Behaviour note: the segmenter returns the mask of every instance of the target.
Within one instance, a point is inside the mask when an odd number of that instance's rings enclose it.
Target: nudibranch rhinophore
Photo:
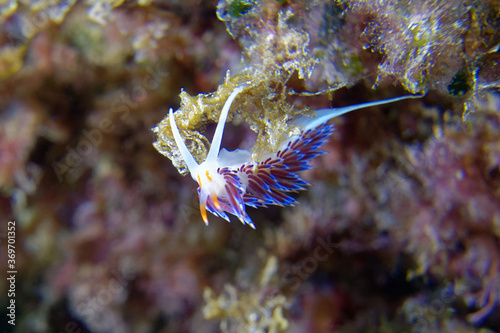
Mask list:
[[[253,160],[251,152],[246,150],[240,149],[229,151],[220,148],[225,124],[231,104],[239,93],[248,87],[243,85],[234,89],[223,106],[213,139],[206,160],[198,164],[188,149],[181,136],[177,126],[172,108],[169,111],[169,120],[173,135],[181,155],[187,166],[193,179],[199,184],[198,190],[200,210],[204,222],[208,225],[207,211],[230,222],[227,213],[234,215],[244,224],[256,229],[244,206],[258,208],[272,205],[285,206],[295,205],[296,201],[289,193],[305,189],[308,183],[299,176],[300,172],[310,168],[309,161],[315,157],[323,153],[320,148],[328,139],[334,130],[334,126],[327,123],[331,119],[349,112],[360,109],[394,102],[406,99],[422,97],[422,95],[410,95],[338,108],[330,108],[315,110],[313,118],[302,116],[292,121],[294,125],[301,129],[298,135],[292,135],[282,143],[278,151],[270,154],[258,161]]]

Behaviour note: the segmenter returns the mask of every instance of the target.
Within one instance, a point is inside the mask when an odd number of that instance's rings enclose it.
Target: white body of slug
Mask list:
[[[220,152],[220,147],[225,124],[231,104],[236,97],[247,86],[240,86],[231,93],[222,110],[216,130],[207,157],[204,162],[198,164],[187,148],[180,134],[175,121],[173,110],[169,109],[169,118],[172,131],[176,143],[193,179],[199,184],[198,191],[200,202],[200,211],[204,221],[208,226],[207,209],[212,213],[229,221],[228,213],[236,216],[245,224],[255,227],[251,219],[247,214],[245,206],[258,207],[265,207],[269,205],[289,206],[297,202],[286,193],[305,189],[307,184],[297,173],[310,168],[308,162],[313,158],[322,153],[319,149],[328,139],[333,130],[333,126],[327,124],[330,119],[355,110],[399,101],[404,99],[422,97],[418,95],[411,95],[339,108],[334,108],[317,110],[314,117],[300,117],[293,120],[293,124],[302,128],[301,134],[290,137],[283,145],[280,150],[263,161],[251,161],[251,152],[239,149],[231,152],[224,149]]]

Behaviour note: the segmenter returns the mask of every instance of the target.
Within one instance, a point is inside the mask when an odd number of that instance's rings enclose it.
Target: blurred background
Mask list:
[[[500,4],[496,0],[461,1],[265,0],[178,1],[135,0],[39,1],[0,0],[0,284],[1,332],[99,333],[152,332],[500,332],[500,52]],[[194,180],[181,176],[170,160],[155,150],[156,135],[151,131],[167,114],[170,107],[181,107],[181,89],[190,96],[214,92],[223,84],[227,73],[252,77],[268,89],[263,98],[270,103],[286,90],[289,104],[314,109],[349,105],[414,93],[425,97],[353,113],[335,120],[337,130],[303,177],[311,184],[309,190],[294,195],[300,203],[296,207],[247,209],[257,229],[209,216],[210,226],[203,225]],[[224,142],[233,149],[254,142],[258,135],[245,125],[246,113],[227,127]],[[214,122],[200,120],[193,132],[213,133]],[[8,307],[15,300],[15,326]],[[13,270],[10,260],[14,260],[15,279],[7,280]]]

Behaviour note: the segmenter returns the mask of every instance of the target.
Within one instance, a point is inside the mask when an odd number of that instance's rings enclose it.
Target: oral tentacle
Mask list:
[[[207,214],[207,208],[206,210],[207,204],[207,199],[208,195],[203,191],[199,191],[200,208],[200,212],[203,220],[208,227],[209,224]]]

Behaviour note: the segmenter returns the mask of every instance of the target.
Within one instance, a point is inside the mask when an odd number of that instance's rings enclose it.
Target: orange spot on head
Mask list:
[[[215,207],[219,210],[221,209],[220,206],[217,195],[216,194],[212,194],[211,197],[211,198],[214,203]]]
[[[207,169],[206,173],[206,177],[207,177],[209,181],[212,181],[212,179],[209,174],[209,172]]]
[[[201,180],[199,175],[197,176],[198,182],[198,183],[200,186],[201,188],[202,186]]]

